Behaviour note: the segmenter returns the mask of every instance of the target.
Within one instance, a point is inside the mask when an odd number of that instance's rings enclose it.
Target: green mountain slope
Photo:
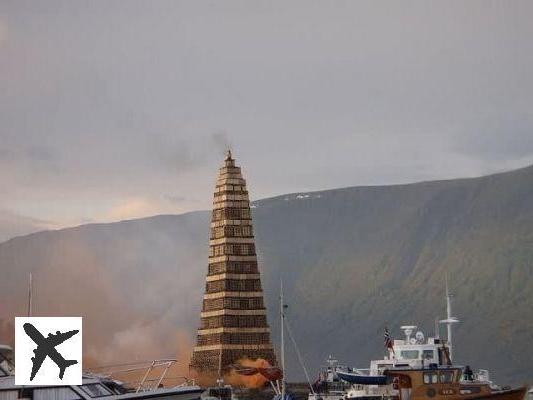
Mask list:
[[[523,169],[486,177],[391,186],[350,188],[303,194],[293,194],[257,201],[253,210],[258,251],[274,341],[278,340],[277,299],[280,276],[284,280],[291,324],[309,368],[314,371],[330,353],[346,363],[365,368],[370,358],[382,355],[383,328],[386,324],[398,338],[400,324],[414,324],[431,334],[435,318],[445,317],[444,276],[447,270],[454,297],[454,313],[462,322],[456,327],[455,350],[457,362],[490,369],[497,380],[508,383],[533,382],[533,349],[530,345],[533,336],[533,166]],[[0,245],[0,320],[0,335],[9,333],[8,319],[24,313],[27,273],[32,269],[36,280],[35,297],[37,314],[85,315],[86,355],[104,361],[164,356],[176,351],[185,353],[194,340],[207,265],[209,212],[198,212],[176,216],[162,216],[110,224],[90,225],[59,231],[39,233],[10,240]],[[302,377],[291,353],[289,367],[294,378]]]

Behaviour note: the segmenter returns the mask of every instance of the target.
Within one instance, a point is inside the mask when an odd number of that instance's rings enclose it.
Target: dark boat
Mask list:
[[[336,372],[338,377],[343,380],[347,382],[352,384],[365,385],[387,385],[387,376],[383,375],[366,375],[348,372],[344,372],[337,370]]]

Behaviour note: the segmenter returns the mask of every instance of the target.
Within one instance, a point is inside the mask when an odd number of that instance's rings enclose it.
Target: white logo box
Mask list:
[[[66,385],[82,385],[82,317],[15,317],[15,385],[45,385],[49,386]],[[59,376],[61,369],[50,356],[46,355],[38,371],[32,380],[30,379],[33,367],[32,357],[40,358],[34,351],[38,348],[38,344],[28,335],[27,330],[40,342],[50,344],[55,340],[57,342],[66,338],[63,342],[55,346],[47,345],[40,347],[48,353],[49,348],[56,350],[59,354],[54,353],[53,357],[63,366],[65,372],[61,380]],[[76,330],[80,331],[75,334],[63,335],[68,332]],[[32,327],[36,328],[37,334]],[[62,363],[63,359],[67,363]]]

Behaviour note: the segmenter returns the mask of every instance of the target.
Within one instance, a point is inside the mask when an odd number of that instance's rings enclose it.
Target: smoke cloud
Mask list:
[[[227,133],[225,132],[217,132],[212,135],[211,138],[215,146],[215,148],[222,158],[226,153],[227,149],[232,149],[232,144]]]
[[[27,293],[29,272],[33,272],[33,316],[82,316],[84,327],[84,368],[157,359],[178,359],[169,376],[187,376],[189,360],[196,328],[199,322],[199,311],[205,276],[204,271],[190,269],[199,264],[199,260],[207,260],[207,248],[196,251],[190,243],[207,242],[207,221],[198,231],[178,222],[159,224],[159,219],[155,218],[143,230],[129,229],[131,223],[125,222],[114,226],[112,233],[96,225],[14,239],[1,245],[0,258],[0,343],[13,344],[13,318],[27,314]]]

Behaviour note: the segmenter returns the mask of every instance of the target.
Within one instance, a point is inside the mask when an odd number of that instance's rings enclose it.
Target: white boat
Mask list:
[[[326,360],[326,364],[321,371],[313,386],[314,391],[309,393],[308,400],[340,400],[344,399],[345,392],[349,389],[350,385],[338,377],[337,372],[345,369],[343,367],[339,366],[338,361],[330,355]]]
[[[451,297],[448,288],[448,281],[446,276],[446,304],[447,314],[446,319],[436,321],[435,336],[426,338],[425,334],[414,325],[400,326],[405,335],[405,339],[391,340],[392,345],[387,347],[387,354],[381,359],[371,361],[369,369],[354,369],[346,371],[338,371],[339,377],[353,384],[346,394],[345,400],[377,400],[398,398],[399,394],[395,384],[386,380],[385,371],[397,368],[409,368],[413,369],[436,368],[443,366],[451,366],[453,358],[452,348],[452,326],[460,321],[452,316]],[[492,390],[499,390],[506,389],[493,384],[490,380],[489,371],[482,369],[474,373],[469,366],[465,366],[460,382],[480,384],[488,384]],[[438,323],[445,325],[447,329],[447,340],[441,339],[438,333]]]
[[[0,344],[0,400],[28,399],[37,400],[91,400],[95,398],[105,398],[105,400],[140,400],[144,399],[159,400],[199,400],[203,390],[195,385],[185,385],[167,388],[160,387],[147,389],[132,390],[127,388],[120,382],[107,377],[93,374],[83,374],[81,385],[50,386],[21,386],[15,384],[13,353],[11,347]]]
[[[392,398],[398,396],[397,390],[394,389],[392,384],[386,384],[385,370],[393,368],[422,368],[434,365],[442,365],[450,363],[449,355],[441,339],[432,337],[426,338],[421,330],[416,331],[417,327],[413,325],[401,326],[406,339],[394,340],[393,349],[387,349],[387,353],[383,359],[372,360],[368,369],[353,369],[346,371],[338,371],[339,377],[353,384],[346,394],[346,399],[372,400]],[[416,330],[414,337],[411,336]]]

